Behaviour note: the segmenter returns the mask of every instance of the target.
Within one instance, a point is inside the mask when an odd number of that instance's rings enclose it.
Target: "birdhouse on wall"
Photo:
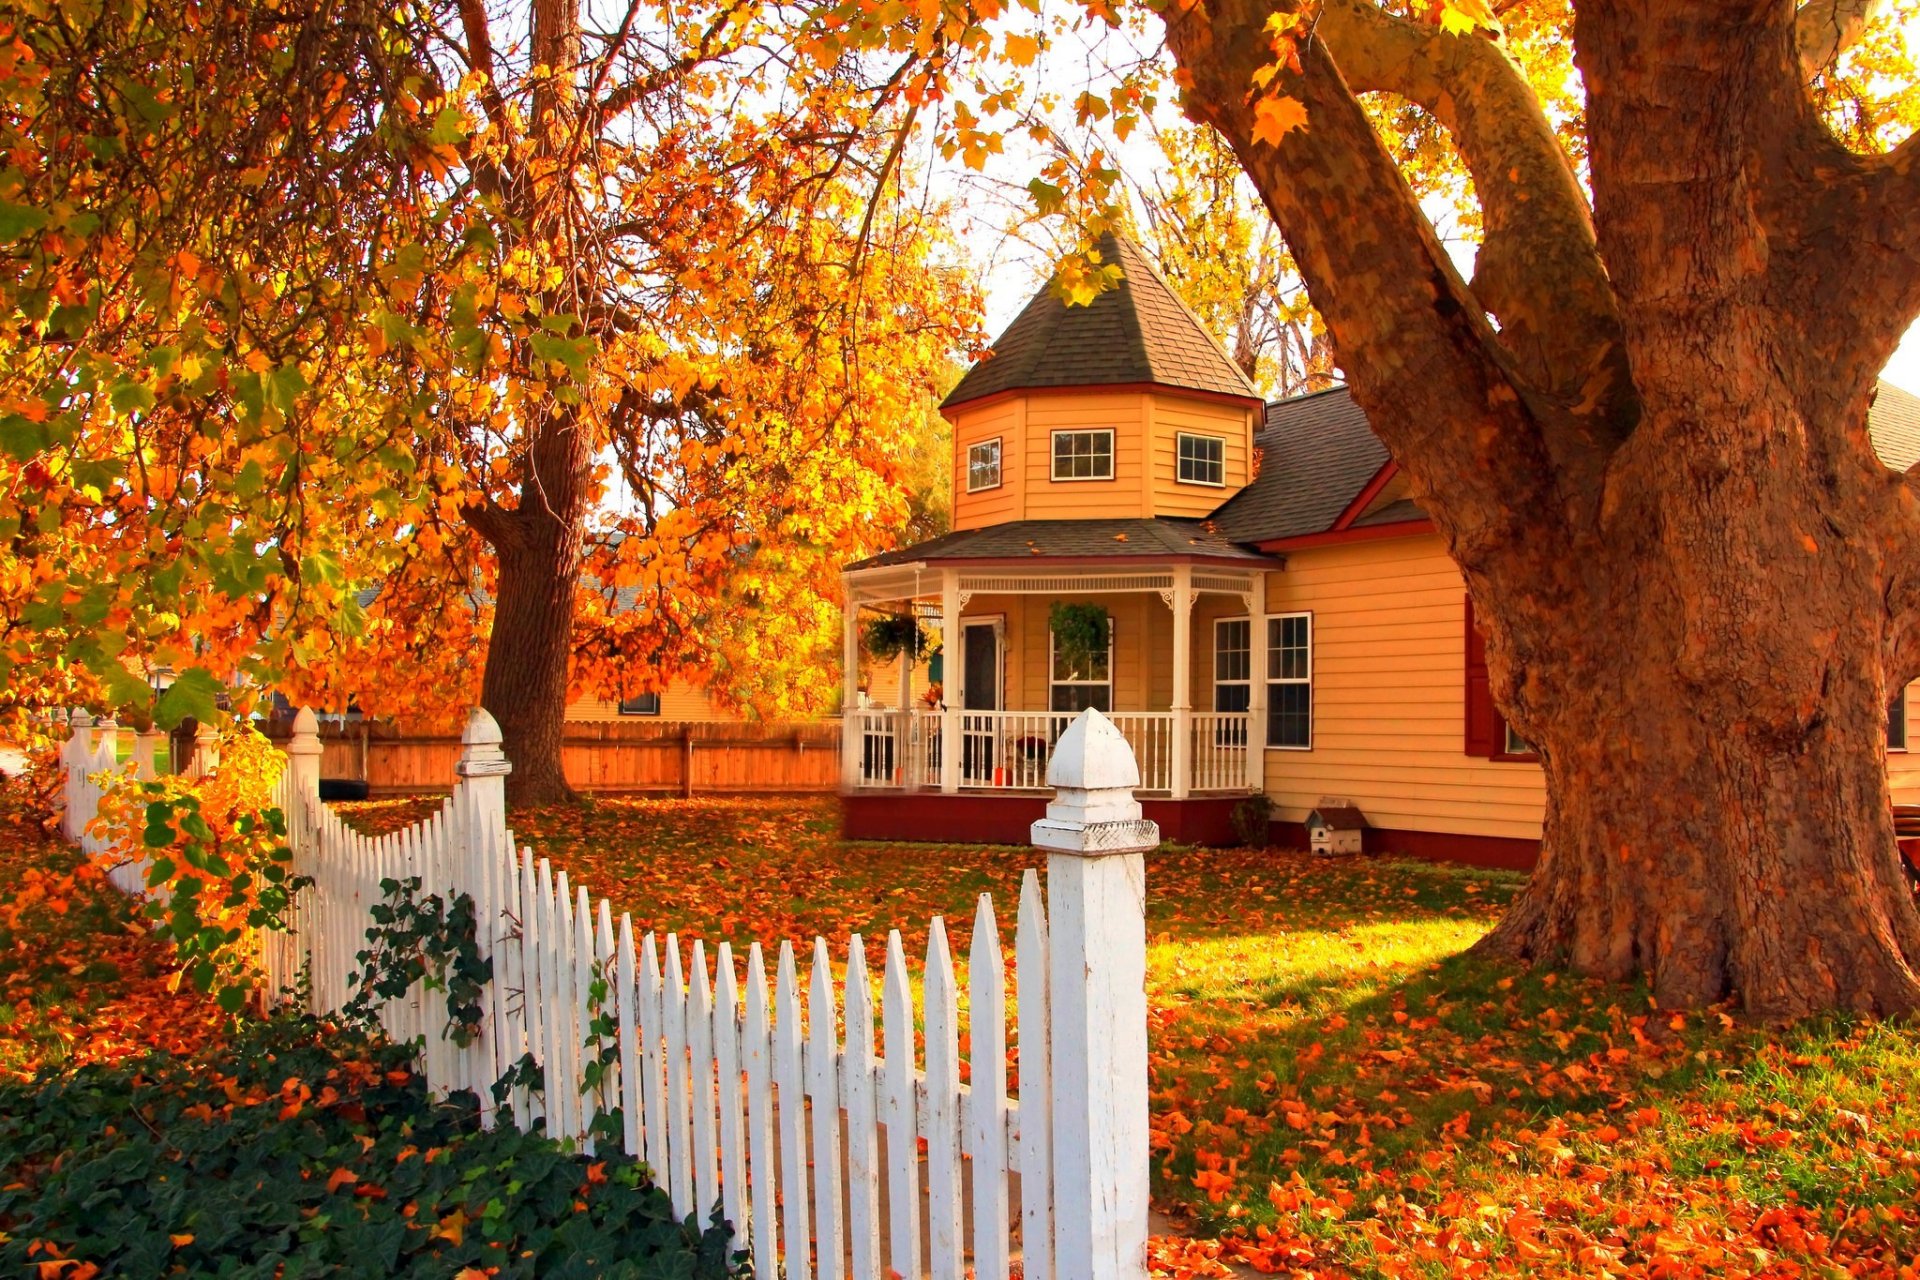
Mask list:
[[[1305,823],[1312,852],[1317,855],[1330,855],[1356,853],[1362,851],[1363,833],[1367,823],[1359,809],[1347,801],[1323,797],[1314,810],[1309,813]]]

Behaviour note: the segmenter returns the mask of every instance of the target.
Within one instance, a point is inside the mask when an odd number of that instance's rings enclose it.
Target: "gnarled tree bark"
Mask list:
[[[1486,638],[1496,700],[1540,757],[1549,789],[1541,864],[1487,948],[1619,980],[1645,974],[1663,1004],[1692,1005],[1735,996],[1755,1014],[1790,1017],[1837,1006],[1890,1013],[1920,1010],[1920,927],[1894,849],[1884,762],[1888,697],[1920,672],[1920,501],[1874,457],[1865,421],[1877,371],[1920,306],[1920,230],[1912,216],[1915,143],[1876,159],[1850,155],[1821,128],[1805,89],[1807,61],[1831,62],[1814,27],[1847,28],[1864,5],[1828,5],[1808,17],[1783,0],[1729,5],[1678,0],[1576,1],[1575,53],[1587,87],[1591,218],[1545,118],[1514,103],[1525,86],[1494,40],[1388,18],[1365,0],[1333,0],[1270,87],[1307,107],[1307,125],[1274,145],[1254,140],[1254,73],[1273,61],[1263,0],[1215,0],[1165,12],[1171,49],[1193,83],[1186,105],[1227,137],[1286,236],[1359,400],[1464,571]],[[1353,94],[1393,91],[1425,106],[1452,132],[1487,211],[1487,240],[1473,284],[1461,281]]]

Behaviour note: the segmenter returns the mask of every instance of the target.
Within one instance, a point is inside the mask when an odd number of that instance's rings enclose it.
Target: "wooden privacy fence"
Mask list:
[[[670,794],[832,792],[839,783],[840,724],[836,721],[781,723],[622,721],[568,723],[562,741],[562,765],[570,785],[587,792]],[[407,734],[383,723],[321,727],[321,777],[364,781],[374,795],[446,790],[463,747],[459,737]],[[284,745],[292,731],[289,721],[267,724],[267,736]]]
[[[1139,775],[1125,738],[1097,710],[1084,713],[1058,740],[1048,776],[1058,795],[1032,834],[1049,855],[1045,885],[1029,870],[1018,903],[1013,973],[1018,1012],[1009,1023],[1006,969],[991,899],[979,898],[969,956],[965,1057],[957,982],[943,920],[933,919],[921,974],[924,1051],[917,1053],[913,979],[898,930],[888,935],[876,1014],[864,939],[854,934],[838,950],[816,937],[804,986],[792,942],[782,942],[772,976],[757,942],[740,959],[727,942],[634,936],[631,923],[516,840],[504,821],[505,759],[492,717],[477,710],[464,733],[455,789],[437,813],[404,831],[377,837],[354,832],[317,799],[323,744],[304,710],[290,738],[277,800],[286,814],[295,873],[312,878],[297,900],[291,930],[262,937],[266,985],[284,998],[304,970],[314,1012],[340,1012],[350,1001],[373,906],[388,899],[381,882],[419,879],[421,894],[472,902],[477,950],[492,964],[471,1037],[449,1038],[448,992],[421,982],[375,1009],[389,1036],[418,1044],[426,1079],[439,1092],[473,1091],[486,1124],[508,1122],[593,1148],[597,1118],[616,1116],[625,1151],[645,1161],[681,1216],[720,1210],[760,1275],[791,1280],[1008,1278],[1016,1259],[1028,1280],[1141,1280],[1146,1274],[1148,1148],[1143,851],[1159,841],[1131,794]],[[1019,1097],[1007,1091],[1009,1030],[1017,1030]]]

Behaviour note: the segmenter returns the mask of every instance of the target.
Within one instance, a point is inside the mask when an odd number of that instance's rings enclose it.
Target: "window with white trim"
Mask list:
[[[1220,487],[1225,483],[1224,461],[1225,437],[1200,435],[1181,432],[1176,434],[1177,476],[1180,482]]]
[[[1312,741],[1312,614],[1306,613],[1276,615],[1268,619],[1268,747],[1310,750]]]
[[[1069,662],[1049,630],[1050,707],[1052,711],[1077,713],[1091,707],[1106,713],[1112,711],[1112,684],[1114,621],[1109,617],[1107,629],[1108,644],[1104,654],[1092,654],[1079,663]]]
[[[1109,429],[1082,431],[1055,431],[1051,433],[1052,451],[1052,479],[1056,481],[1091,480],[1106,480],[1114,477],[1113,431]]]
[[[1245,712],[1251,707],[1251,621],[1247,618],[1222,618],[1216,620],[1214,626],[1214,711],[1219,712]]]
[[[638,694],[632,698],[622,699],[618,705],[618,714],[625,716],[659,716],[661,712],[661,695],[657,692]]]
[[[1905,752],[1908,748],[1907,733],[1907,690],[1903,687],[1890,704],[1888,718],[1887,745],[1889,750]]]
[[[967,491],[971,493],[996,488],[1002,483],[1001,466],[1001,438],[995,438],[971,446],[968,451],[967,470]]]

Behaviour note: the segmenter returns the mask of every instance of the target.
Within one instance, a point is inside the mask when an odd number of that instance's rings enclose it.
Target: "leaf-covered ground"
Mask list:
[[[1682,1015],[1655,1010],[1644,991],[1503,969],[1463,955],[1518,887],[1519,877],[1371,857],[1322,862],[1296,853],[1165,849],[1149,857],[1148,872],[1155,1200],[1198,1238],[1156,1237],[1156,1268],[1166,1275],[1221,1274],[1223,1259],[1264,1270],[1324,1276],[1628,1275],[1637,1276],[1915,1276],[1920,1266],[1920,1036],[1912,1030],[1842,1022],[1771,1033],[1717,1012]],[[516,812],[520,837],[650,928],[739,943],[901,930],[918,948],[931,914],[943,913],[963,941],[979,891],[1010,908],[1031,850],[837,841],[837,812],[829,801],[603,800],[580,809]],[[370,826],[397,826],[423,811],[418,803],[373,802],[356,819]]]
[[[225,1021],[209,1002],[188,990],[176,990],[170,952],[135,917],[128,902],[71,846],[48,836],[38,824],[0,802],[0,1078],[27,1077],[40,1067],[69,1063],[112,1062],[149,1049],[183,1054],[205,1045]]]
[[[300,1018],[235,1022],[186,983],[175,989],[171,951],[133,917],[127,901],[72,849],[23,817],[12,790],[0,789],[0,1274],[54,1280],[177,1275],[395,1277],[719,1277],[728,1271],[725,1239],[674,1221],[667,1201],[620,1152],[592,1160],[537,1135],[481,1130],[473,1109],[432,1099],[400,1050]]]

